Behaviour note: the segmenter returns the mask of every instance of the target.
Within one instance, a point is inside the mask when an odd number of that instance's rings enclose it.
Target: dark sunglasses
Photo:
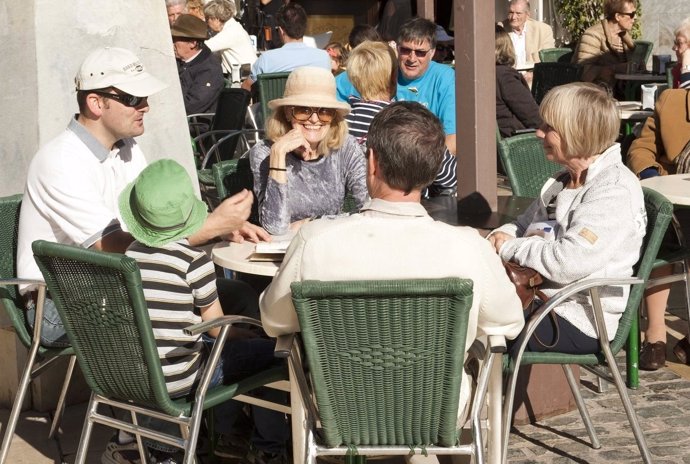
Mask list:
[[[318,108],[298,106],[295,106],[290,109],[292,117],[298,121],[306,121],[311,118],[312,114],[316,113],[318,118],[322,122],[327,123],[331,122],[334,118],[336,114],[336,110],[332,108]]]
[[[632,12],[627,13],[623,12],[619,13],[619,14],[627,16],[631,18],[632,19],[634,19],[636,15],[636,11],[634,11]]]
[[[92,91],[89,93],[94,93],[103,97],[112,99],[128,107],[138,107],[141,103],[147,99],[147,97],[140,97],[127,94],[118,94],[101,91]]]
[[[421,58],[425,57],[428,53],[429,53],[430,49],[425,50],[413,49],[406,47],[399,46],[399,53],[406,56],[411,54],[414,53],[416,57]]]

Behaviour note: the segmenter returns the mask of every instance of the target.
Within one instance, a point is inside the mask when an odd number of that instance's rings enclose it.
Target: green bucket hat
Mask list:
[[[119,208],[122,219],[132,236],[145,245],[152,247],[159,247],[176,240],[190,236],[201,228],[208,214],[205,203],[198,199],[195,195],[191,180],[184,168],[174,160],[164,159],[152,163],[141,172],[138,177],[123,190],[119,197]]]

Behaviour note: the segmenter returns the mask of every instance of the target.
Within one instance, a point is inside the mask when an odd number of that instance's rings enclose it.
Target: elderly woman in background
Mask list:
[[[361,207],[367,197],[365,157],[355,138],[347,134],[347,124],[344,119],[350,110],[349,105],[337,100],[335,96],[335,80],[329,70],[313,67],[301,67],[293,70],[287,81],[283,98],[270,101],[269,106],[273,112],[266,125],[267,141],[260,142],[250,150],[250,162],[254,177],[254,190],[259,202],[259,212],[261,225],[271,234],[285,234],[295,222],[319,216],[340,214],[346,193],[352,194],[357,210]]]
[[[248,34],[241,24],[234,19],[237,11],[234,1],[230,0],[210,0],[204,7],[204,13],[208,27],[216,34],[205,42],[207,46],[212,52],[220,53],[224,73],[232,78],[232,69],[233,65],[239,68],[244,65],[247,73],[252,64],[257,60],[256,54]]]
[[[502,137],[509,137],[519,130],[530,129],[535,129],[541,125],[541,119],[539,115],[539,107],[534,99],[525,79],[514,67],[516,60],[515,51],[510,36],[502,27],[497,25],[495,31],[496,88],[496,115],[498,128]]]
[[[690,88],[690,17],[687,17],[675,31],[675,38],[673,47],[677,60],[677,65],[672,69],[673,81],[673,88]]]
[[[574,54],[574,61],[584,66],[582,77],[582,81],[603,84],[613,89],[616,83],[615,72],[626,72],[630,54],[635,46],[630,32],[634,25],[636,9],[634,0],[604,0],[604,19],[586,30],[580,40]]]
[[[620,121],[615,101],[600,87],[585,83],[574,83],[553,88],[541,103],[540,113],[543,123],[536,135],[542,139],[546,158],[562,165],[564,170],[554,175],[542,188],[540,196],[515,222],[507,224],[491,233],[488,238],[503,260],[533,268],[543,275],[545,283],[542,289],[547,296],[551,296],[567,285],[583,279],[602,277],[630,277],[638,259],[646,228],[646,217],[642,191],[638,181],[622,162],[619,146],[616,142]],[[589,297],[585,294],[579,294],[566,300],[554,310],[557,323],[547,317],[540,324],[528,346],[531,351],[550,350],[575,354],[595,353],[599,351]],[[607,287],[600,293],[608,339],[613,339],[630,292],[627,287]]]

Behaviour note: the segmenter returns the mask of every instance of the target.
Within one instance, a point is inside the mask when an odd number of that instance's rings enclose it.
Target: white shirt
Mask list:
[[[513,30],[509,34],[511,39],[516,53],[516,66],[524,65],[527,61],[526,56],[526,43],[527,23],[526,21],[521,34]]]
[[[213,37],[205,41],[206,46],[213,52],[219,52],[222,62],[223,72],[229,74],[232,72],[232,65],[252,64],[256,61],[257,57],[248,34],[241,25],[233,17],[224,24],[222,30]]]
[[[17,259],[17,273],[19,278],[44,280],[34,260],[31,244],[39,239],[60,243],[78,245],[88,248],[103,237],[119,229],[118,196],[127,184],[135,179],[146,165],[146,161],[134,138],[123,139],[111,150],[106,150],[76,119],[72,119],[67,129],[40,149],[34,157],[30,165],[20,214]],[[25,286],[20,291],[25,292],[30,289]]]

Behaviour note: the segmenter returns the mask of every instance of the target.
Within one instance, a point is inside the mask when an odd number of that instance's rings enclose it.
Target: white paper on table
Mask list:
[[[261,242],[257,243],[255,249],[255,253],[267,254],[285,254],[287,249],[295,234],[295,232],[290,232],[283,235],[276,236],[272,236],[272,242]]]

